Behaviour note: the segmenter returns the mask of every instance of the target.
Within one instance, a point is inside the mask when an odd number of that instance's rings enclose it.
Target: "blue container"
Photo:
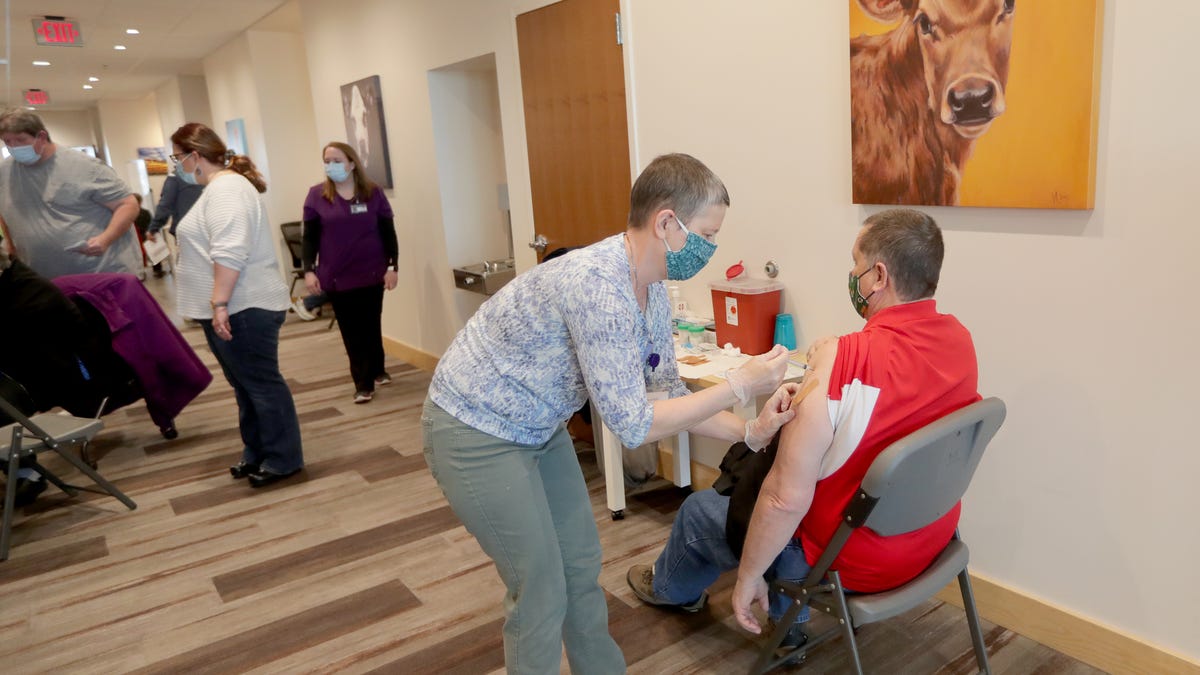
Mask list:
[[[790,351],[797,349],[793,319],[792,315],[788,313],[781,313],[776,315],[774,338],[774,343],[783,345]]]

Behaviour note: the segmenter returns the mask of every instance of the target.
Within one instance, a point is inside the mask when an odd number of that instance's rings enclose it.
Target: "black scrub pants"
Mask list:
[[[343,291],[332,291],[327,294],[333,307],[347,354],[356,391],[374,392],[375,378],[384,373],[384,354],[381,330],[381,318],[384,287],[380,284]]]

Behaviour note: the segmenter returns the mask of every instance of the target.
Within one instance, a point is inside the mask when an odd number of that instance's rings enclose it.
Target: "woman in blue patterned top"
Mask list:
[[[744,440],[760,449],[794,413],[789,410],[791,385],[780,386],[788,363],[782,346],[728,373],[728,383],[691,394],[679,379],[672,338],[669,300],[663,279],[690,279],[709,261],[730,199],[724,185],[705,165],[688,155],[658,156],[633,185],[627,231],[539,266],[518,276],[479,309],[445,352],[434,375],[422,418],[426,461],[453,509],[495,563],[507,589],[504,641],[508,673],[558,673],[564,642],[571,670],[576,674],[624,672],[624,658],[608,631],[606,601],[598,580],[602,552],[586,486],[564,423],[590,397],[605,422],[628,448],[688,430],[730,442]],[[726,410],[735,403],[776,391],[760,417],[748,423]]]

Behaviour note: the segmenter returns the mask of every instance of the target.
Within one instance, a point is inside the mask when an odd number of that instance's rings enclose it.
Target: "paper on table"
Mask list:
[[[147,257],[152,265],[156,265],[160,263],[168,257],[170,252],[164,238],[160,236],[152,240],[148,239],[144,241],[142,245]]]

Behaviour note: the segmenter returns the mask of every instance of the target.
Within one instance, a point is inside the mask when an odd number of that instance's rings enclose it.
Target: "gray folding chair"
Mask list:
[[[6,375],[0,373],[0,417],[13,422],[7,426],[0,428],[0,457],[6,462],[7,476],[5,486],[3,520],[0,532],[0,561],[7,560],[10,544],[12,517],[15,502],[18,467],[23,466],[36,470],[43,478],[73,497],[81,490],[112,495],[131,510],[136,509],[135,503],[81,459],[65,449],[75,444],[86,445],[104,426],[100,419],[81,418],[66,414],[44,413],[30,417],[25,413],[33,409],[24,388]],[[96,483],[103,490],[69,485],[37,461],[37,453],[54,451]]]
[[[777,626],[750,672],[756,675],[803,656],[807,650],[841,634],[844,639],[856,673],[863,673],[854,633],[862,625],[888,619],[920,605],[957,578],[980,672],[991,673],[967,570],[969,551],[957,533],[923,573],[899,588],[872,594],[845,593],[838,571],[832,566],[843,546],[856,529],[864,526],[883,536],[894,536],[920,529],[948,513],[963,497],[986,446],[1003,422],[1007,409],[999,398],[988,398],[946,415],[890,445],[873,462],[856,495],[844,511],[842,523],[804,583],[776,581],[772,588],[791,597],[794,601]],[[776,654],[787,632],[805,604],[830,614],[837,620],[839,625],[784,654]]]

